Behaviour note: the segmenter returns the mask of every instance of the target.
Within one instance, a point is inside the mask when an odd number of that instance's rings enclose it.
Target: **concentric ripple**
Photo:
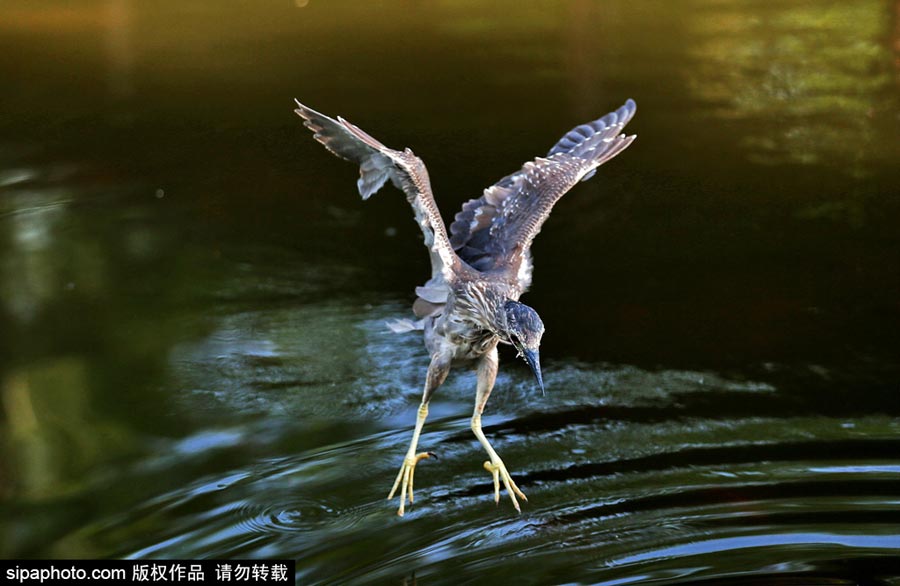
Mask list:
[[[239,520],[237,524],[240,529],[252,534],[288,533],[307,531],[319,526],[328,519],[335,516],[335,510],[323,502],[310,499],[298,499],[288,503],[270,504],[264,504],[248,502],[242,503],[235,510],[236,515]]]

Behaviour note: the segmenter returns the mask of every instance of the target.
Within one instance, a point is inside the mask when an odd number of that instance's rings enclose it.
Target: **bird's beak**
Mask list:
[[[544,387],[541,370],[539,356],[539,349],[532,350],[528,349],[523,349],[522,352],[526,361],[530,367],[536,378],[543,395],[544,395]]]

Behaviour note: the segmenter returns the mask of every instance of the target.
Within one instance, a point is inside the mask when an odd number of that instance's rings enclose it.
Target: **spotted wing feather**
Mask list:
[[[336,156],[358,164],[360,168],[360,176],[357,182],[359,192],[363,199],[367,199],[390,180],[394,186],[403,191],[412,207],[430,253],[432,264],[432,278],[428,285],[439,288],[452,274],[452,269],[458,264],[458,258],[450,246],[446,229],[432,194],[428,174],[424,164],[411,150],[397,151],[389,148],[358,127],[340,117],[333,119],[310,108],[297,101],[298,108],[294,111],[304,120],[304,125],[313,131],[315,139]]]
[[[516,278],[522,291],[531,283],[530,245],[557,201],[576,184],[593,176],[597,168],[629,146],[635,137],[619,134],[635,112],[637,105],[630,99],[622,107],[592,122],[578,126],[566,134],[551,148],[546,157],[541,157],[527,163],[518,171],[505,177],[484,191],[482,197],[466,202],[450,227],[450,243],[462,260],[481,271],[505,271]]]

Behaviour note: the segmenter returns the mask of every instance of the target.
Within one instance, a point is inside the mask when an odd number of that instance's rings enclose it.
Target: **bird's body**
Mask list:
[[[497,327],[491,320],[500,313],[502,304],[507,299],[518,300],[518,291],[502,282],[490,283],[458,282],[451,288],[446,303],[438,316],[428,318],[424,325],[426,346],[431,354],[446,352],[452,354],[454,362],[470,361],[480,358],[498,343]]]
[[[635,103],[629,99],[623,107],[593,122],[576,127],[564,136],[544,157],[539,157],[485,190],[482,196],[465,203],[447,232],[432,193],[428,174],[423,162],[408,149],[395,152],[342,118],[332,119],[297,102],[299,114],[321,144],[337,156],[360,164],[359,192],[365,200],[389,181],[405,193],[421,228],[431,259],[432,275],[425,285],[416,288],[417,297],[412,309],[418,321],[404,319],[388,324],[396,332],[421,330],[431,359],[411,444],[388,499],[400,488],[401,503],[397,514],[403,515],[406,501],[413,502],[413,478],[417,462],[433,454],[415,452],[428,411],[429,400],[454,365],[474,365],[478,374],[475,409],[470,426],[491,459],[483,465],[492,474],[497,502],[502,481],[516,509],[520,508],[516,497],[525,498],[481,430],[481,415],[496,379],[498,365],[497,344],[512,344],[532,369],[543,392],[538,349],[545,328],[535,310],[517,301],[531,284],[532,268],[530,245],[557,200],[578,182],[591,178],[599,166],[622,151],[636,138],[619,133],[635,112]]]

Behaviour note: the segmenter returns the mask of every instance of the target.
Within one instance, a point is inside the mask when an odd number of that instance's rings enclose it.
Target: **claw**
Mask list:
[[[508,472],[504,463],[498,458],[495,462],[485,461],[483,465],[484,469],[492,474],[494,487],[494,499],[496,504],[499,504],[500,498],[500,480],[502,479],[504,486],[512,501],[512,503],[517,512],[521,513],[521,509],[517,499],[517,496],[524,501],[528,500],[524,493],[518,488]]]
[[[403,516],[405,511],[405,505],[407,500],[411,505],[414,501],[413,489],[415,468],[420,460],[432,457],[437,458],[435,454],[431,452],[423,452],[413,456],[407,455],[400,470],[393,486],[387,498],[389,500],[393,498],[399,487],[401,503],[397,512],[398,516]]]

